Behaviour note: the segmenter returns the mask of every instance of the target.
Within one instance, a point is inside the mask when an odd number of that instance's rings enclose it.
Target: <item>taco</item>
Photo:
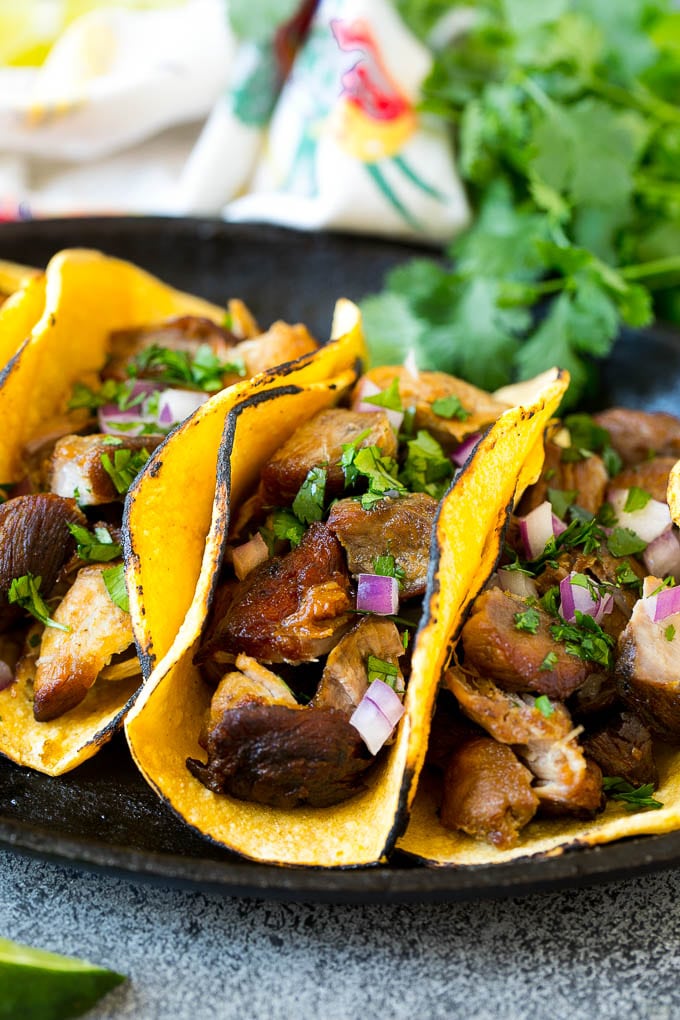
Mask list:
[[[172,558],[149,570],[135,620],[156,656],[155,666],[124,726],[132,755],[148,782],[181,818],[211,840],[248,858],[280,864],[337,867],[373,864],[386,858],[400,830],[415,789],[437,684],[460,615],[492,569],[497,553],[487,551],[489,534],[503,531],[503,507],[541,471],[541,434],[566,388],[566,377],[554,372],[527,407],[512,409],[440,373],[422,374],[430,398],[409,400],[408,443],[399,444],[389,418],[404,420],[400,393],[409,387],[399,368],[361,380],[351,409],[341,404],[348,380],[334,388],[287,371],[276,390],[256,391],[221,413],[219,397],[205,413],[201,438],[186,427],[140,477],[128,498],[129,586],[132,593],[152,548],[142,551],[142,514],[135,522],[135,499],[144,503],[147,529],[151,487]],[[450,516],[447,492],[455,467],[448,455],[454,448],[465,462],[455,486],[468,490],[475,507],[464,527]],[[173,488],[191,464],[194,506],[210,530],[195,529]],[[434,410],[441,428],[456,434],[439,442],[422,424]],[[488,459],[498,480],[499,505],[488,499]],[[442,579],[458,569],[462,582],[453,599]],[[168,636],[183,618],[176,639],[168,646]],[[492,425],[482,439],[476,429]]]
[[[481,864],[538,855],[557,855],[573,847],[599,844],[634,835],[669,832],[680,827],[680,631],[680,463],[680,421],[671,415],[613,408],[593,416],[573,414],[549,431],[542,474],[511,513],[498,569],[471,608],[442,684],[425,767],[407,831],[398,846],[411,856],[438,866]],[[464,494],[453,490],[452,508]]]
[[[36,272],[33,276],[14,280],[16,286],[6,292],[2,290],[3,279],[2,266],[0,261],[0,371],[17,351],[36,325],[42,315],[45,299],[45,282],[44,275]],[[4,282],[9,286],[9,281]]]
[[[249,378],[270,366],[318,349],[304,327],[277,323],[263,333],[241,301],[230,301],[228,312],[197,297],[178,292],[133,265],[92,251],[69,249],[52,258],[44,275],[33,276],[0,310],[0,325],[11,312],[22,324],[25,339],[0,376],[0,480],[0,702],[0,751],[20,763],[53,775],[66,771],[91,755],[113,734],[142,678],[129,614],[122,559],[121,532],[123,501],[130,483],[168,432],[220,390],[236,385],[243,392]]]

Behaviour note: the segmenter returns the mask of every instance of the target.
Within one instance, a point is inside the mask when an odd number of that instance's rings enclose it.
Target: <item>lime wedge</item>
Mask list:
[[[106,993],[125,979],[122,975],[93,965],[83,960],[70,958],[0,939],[0,1020],[60,1020],[80,1016],[88,1010]]]

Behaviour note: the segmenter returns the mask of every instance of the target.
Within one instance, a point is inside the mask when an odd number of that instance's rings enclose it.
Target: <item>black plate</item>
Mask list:
[[[0,769],[0,845],[70,864],[215,891],[284,899],[371,902],[426,901],[512,895],[559,886],[589,884],[679,864],[680,833],[638,838],[603,847],[571,851],[559,858],[461,869],[429,870],[396,858],[389,866],[340,872],[321,869],[286,869],[247,863],[205,841],[178,821],[159,801],[134,768],[121,735],[98,756],[66,776],[52,779],[5,761]],[[335,297],[358,298],[379,288],[386,269],[423,250],[386,241],[333,235],[306,235],[276,228],[225,225],[216,221],[132,218],[97,218],[0,225],[0,257],[42,266],[60,247],[93,247],[134,261],[173,284],[219,303],[234,295],[244,299],[264,324],[276,318],[306,322],[319,337],[327,335]],[[674,412],[680,405],[680,340],[672,331],[658,329],[623,335],[603,370],[599,401]]]

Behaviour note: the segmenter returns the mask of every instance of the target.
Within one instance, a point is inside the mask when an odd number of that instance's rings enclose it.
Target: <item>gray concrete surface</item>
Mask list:
[[[179,891],[74,870],[0,851],[0,931],[8,937],[56,951],[82,956],[125,973],[130,979],[87,1014],[89,1020],[289,1020],[403,1020],[407,1018],[485,1020],[610,1020],[672,1020],[680,1015],[680,872],[667,872],[590,889],[542,894],[519,900],[433,905],[345,906],[262,902]]]

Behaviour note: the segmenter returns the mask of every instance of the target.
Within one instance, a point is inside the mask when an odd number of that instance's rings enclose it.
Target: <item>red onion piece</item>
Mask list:
[[[608,498],[616,513],[619,526],[630,529],[644,541],[648,543],[652,542],[672,526],[670,510],[667,503],[651,499],[642,509],[629,512],[623,511],[628,496],[629,490],[612,489],[608,493]]]
[[[357,579],[357,609],[381,615],[393,615],[397,612],[399,605],[399,591],[397,578],[373,574],[358,574]]]
[[[501,589],[524,598],[532,597],[536,597],[538,593],[534,579],[521,571],[500,568],[497,572],[499,582]]]
[[[461,444],[451,453],[451,460],[460,467],[465,464],[482,438],[482,433],[475,432],[465,438]]]
[[[3,660],[0,659],[0,691],[4,690],[12,685],[15,680],[15,676],[13,671],[9,664]]]
[[[553,511],[552,516],[552,520],[553,534],[557,536],[561,534],[567,530],[567,526]]]
[[[379,411],[384,411],[394,432],[398,433],[403,422],[404,416],[404,412],[382,407],[366,400],[365,397],[372,397],[381,392],[380,388],[370,379],[365,378],[361,383],[353,404],[353,410],[360,413],[369,413]]]
[[[518,518],[521,537],[527,558],[531,560],[535,559],[542,554],[549,539],[554,536],[552,507],[549,501],[545,501],[525,516]]]
[[[657,622],[663,621],[669,616],[680,612],[680,584],[670,588],[664,588],[659,592],[644,598],[645,607],[652,621]]]
[[[676,529],[669,529],[648,545],[642,555],[643,562],[649,573],[662,578],[670,575],[676,579],[680,580],[680,542]]]
[[[145,425],[155,423],[155,416],[147,414],[144,407],[145,401],[141,400],[121,410],[117,404],[107,404],[98,409],[98,419],[100,431],[107,433],[123,433],[134,436],[142,433]],[[161,389],[161,385],[148,380],[135,380],[131,388],[129,400],[133,401],[141,396],[145,398]]]
[[[191,415],[199,407],[209,399],[209,393],[175,388],[165,390],[159,394],[158,415],[156,420],[166,428],[183,421]]]
[[[572,572],[560,582],[560,602],[559,615],[568,623],[575,623],[577,612],[592,616],[598,624],[605,615],[612,612],[614,605],[614,600],[611,594],[599,594],[594,596],[589,587],[573,583],[573,579],[580,576],[576,572]],[[593,582],[593,590],[599,592],[597,584]]]
[[[235,574],[240,581],[256,567],[267,559],[269,555],[268,548],[259,531],[253,538],[232,550],[232,560]]]
[[[356,728],[371,754],[377,754],[391,734],[396,724],[404,713],[405,709],[398,695],[383,681],[375,680],[371,684],[349,720],[350,724]]]

